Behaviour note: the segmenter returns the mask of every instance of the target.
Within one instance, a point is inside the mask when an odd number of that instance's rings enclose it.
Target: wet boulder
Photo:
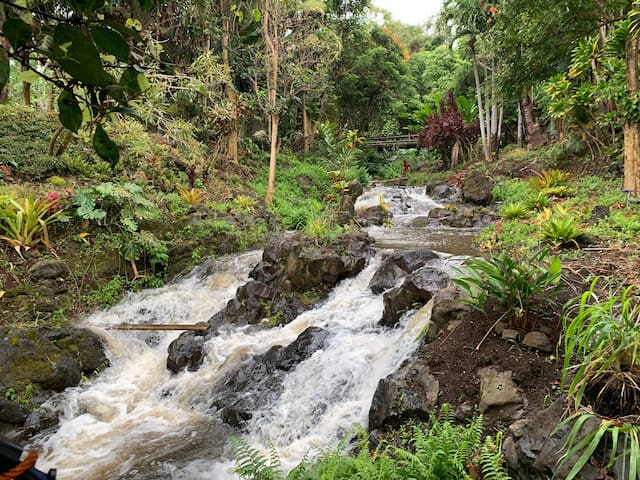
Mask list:
[[[107,366],[108,362],[101,339],[91,331],[85,329],[65,328],[22,328],[0,327],[0,393],[2,397],[0,404],[0,425],[5,424],[19,425],[23,428],[27,428],[26,422],[38,412],[43,416],[49,415],[40,407],[51,394],[79,384],[84,374],[88,376]],[[38,430],[37,426],[31,426],[29,431],[35,434]]]
[[[374,394],[368,416],[369,420],[368,430],[371,431],[389,426],[397,427],[402,423],[410,419],[426,421],[436,404],[439,391],[439,383],[428,369],[410,360],[406,360],[397,371],[379,381],[377,388]]]
[[[462,292],[453,285],[450,285],[445,288],[438,290],[433,299],[434,300],[430,319],[437,325],[439,329],[445,329],[451,322],[461,320],[465,314],[469,312],[470,307],[460,301],[463,297]]]
[[[469,173],[465,179],[462,186],[462,196],[465,201],[477,204],[484,205],[490,203],[493,198],[492,194],[495,183],[489,176],[474,170]]]
[[[168,349],[167,364],[167,369],[174,373],[177,373],[183,370],[192,371],[197,371],[202,364],[205,356],[204,348],[205,336],[203,332],[197,331],[189,331],[182,334],[175,340],[170,345]]]
[[[235,427],[241,427],[252,417],[254,412],[277,398],[283,391],[282,383],[285,375],[297,365],[308,358],[315,352],[323,348],[329,335],[327,331],[317,327],[309,327],[293,342],[287,346],[274,346],[265,353],[254,357],[245,362],[227,376],[224,380],[214,387],[212,407],[216,408],[222,420]]]
[[[369,287],[373,293],[379,294],[390,288],[394,287],[399,279],[420,268],[430,261],[437,259],[438,255],[432,251],[426,250],[416,250],[414,251],[395,251],[385,256],[380,266],[369,283]]]
[[[380,226],[391,219],[393,215],[391,211],[383,206],[379,205],[374,205],[357,211],[357,219],[359,224],[363,226],[372,226],[370,225]]]
[[[428,184],[425,189],[425,194],[436,200],[446,202],[452,202],[456,200],[458,196],[458,192],[455,188],[448,184],[444,183]]]
[[[448,286],[450,279],[446,273],[433,267],[426,266],[417,270],[407,277],[400,286],[387,291],[383,297],[384,307],[383,316],[380,322],[381,326],[394,327],[399,321],[403,314],[410,310],[423,305],[428,302],[437,291]]]

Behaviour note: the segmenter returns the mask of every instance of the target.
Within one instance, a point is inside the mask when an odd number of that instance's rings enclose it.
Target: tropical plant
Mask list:
[[[542,227],[541,232],[543,239],[549,242],[556,247],[563,247],[571,244],[578,248],[579,246],[577,240],[583,233],[581,229],[579,228],[577,220],[569,216],[564,216],[557,218],[553,217],[543,224]]]
[[[561,274],[561,264],[557,256],[548,261],[549,249],[545,248],[538,251],[526,259],[514,259],[504,252],[487,260],[479,258],[468,260],[464,266],[466,274],[459,270],[460,277],[452,280],[468,297],[464,302],[478,310],[483,312],[487,299],[493,299],[499,303],[512,326],[527,330],[534,329],[536,316],[540,314],[541,300],[544,299],[545,306],[553,304],[558,293]]]
[[[239,210],[243,212],[248,214],[253,212],[257,201],[255,198],[245,195],[239,195],[234,198],[233,202]]]
[[[326,159],[329,171],[334,173],[334,180],[349,180],[349,171],[354,167],[361,152],[358,146],[363,142],[362,138],[358,136],[358,130],[347,130],[343,135],[339,135],[337,127],[334,123],[328,122],[321,122],[316,126],[320,135],[320,145],[321,149],[326,155]]]
[[[500,214],[502,218],[511,220],[525,217],[528,213],[528,209],[521,203],[506,203],[500,210]]]
[[[541,192],[537,193],[539,194],[529,197],[525,202],[526,206],[531,210],[537,210],[539,211],[549,207],[551,203],[551,199],[545,194]]]
[[[553,169],[551,170],[543,170],[540,172],[536,172],[534,176],[528,179],[529,185],[538,191],[542,191],[544,189],[555,187],[566,186],[568,181],[571,179],[572,175],[568,172],[557,169]]]
[[[595,289],[600,279],[595,277],[587,291],[570,302],[563,320],[564,328],[562,343],[564,354],[562,385],[567,388],[571,415],[560,423],[558,429],[571,424],[561,463],[576,462],[566,478],[570,480],[575,477],[605,439],[609,442],[609,468],[618,459],[622,459],[623,478],[634,480],[640,479],[640,426],[635,415],[637,402],[640,398],[640,312],[638,287],[634,285],[615,291],[609,284],[607,296],[601,301]],[[583,435],[582,429],[586,421],[594,418],[599,420],[598,427]]]
[[[21,250],[27,250],[42,242],[48,249],[52,248],[49,239],[48,226],[56,222],[66,220],[62,209],[58,209],[57,200],[50,200],[41,198],[35,199],[28,197],[20,200],[8,199],[0,206],[0,229],[4,234],[0,238],[10,244],[21,257]]]
[[[82,219],[96,222],[101,225],[115,226],[123,231],[134,232],[138,230],[138,222],[144,220],[153,220],[159,216],[160,211],[152,201],[145,197],[143,188],[137,184],[129,182],[118,184],[111,182],[106,182],[95,186],[77,190],[73,196],[73,203],[77,207],[76,214]]]
[[[201,204],[206,198],[206,194],[198,188],[194,187],[190,189],[178,187],[178,191],[180,196],[180,200],[191,207],[195,207]]]
[[[508,476],[502,466],[502,456],[500,438],[487,437],[482,443],[482,417],[475,418],[467,425],[459,425],[454,422],[453,411],[445,404],[440,411],[431,415],[428,426],[414,425],[406,430],[404,436],[405,447],[393,447],[382,442],[372,455],[369,449],[369,444],[366,432],[359,428],[354,434],[347,435],[336,449],[322,451],[314,461],[310,461],[307,456],[286,476],[281,472],[282,465],[275,449],[271,448],[268,457],[242,439],[234,438],[230,442],[236,457],[236,471],[243,479],[260,480],[341,480],[364,479],[389,480],[411,479],[432,480],[469,480],[473,478],[468,471],[472,464],[484,480],[509,480]],[[353,443],[357,444],[356,455],[350,455],[344,452],[353,450]]]

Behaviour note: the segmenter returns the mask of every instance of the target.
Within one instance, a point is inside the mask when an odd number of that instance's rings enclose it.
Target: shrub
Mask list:
[[[578,227],[578,221],[568,215],[560,218],[551,218],[545,223],[542,226],[541,232],[543,239],[558,247],[566,246],[572,244],[578,249],[579,245],[576,240],[583,234],[582,230]]]
[[[544,299],[545,307],[554,302],[558,292],[561,273],[561,262],[556,256],[548,263],[546,259],[549,253],[549,249],[542,249],[527,259],[513,259],[504,252],[497,256],[487,260],[478,258],[465,261],[466,275],[452,280],[469,298],[465,302],[477,310],[484,311],[486,301],[490,298],[498,302],[504,310],[504,314],[509,320],[512,326],[531,331],[535,326],[535,315],[540,314],[540,300]],[[464,274],[459,269],[458,274]]]
[[[637,422],[636,406],[640,396],[640,351],[640,313],[638,287],[633,285],[615,292],[609,285],[607,297],[601,300],[596,292],[596,286],[600,279],[595,278],[589,289],[570,303],[564,318],[564,333],[562,341],[564,356],[562,384],[567,387],[570,409],[574,413],[563,421],[558,428],[571,424],[561,463],[575,462],[566,479],[572,480],[591,458],[603,439],[610,440],[608,467],[612,466],[617,459],[622,458],[623,478],[640,479],[640,426]],[[586,421],[593,418],[599,420],[599,427],[584,436],[580,433]]]

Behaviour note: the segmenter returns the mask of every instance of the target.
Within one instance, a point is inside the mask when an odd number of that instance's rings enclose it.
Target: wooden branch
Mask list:
[[[195,331],[206,331],[211,327],[206,324],[120,324],[108,328],[115,330],[131,330],[154,331],[184,330]]]

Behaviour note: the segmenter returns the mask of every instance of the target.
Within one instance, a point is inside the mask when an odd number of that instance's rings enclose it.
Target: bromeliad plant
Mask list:
[[[571,426],[561,463],[565,463],[570,459],[576,462],[566,478],[572,480],[589,460],[601,443],[606,440],[609,453],[608,467],[621,458],[624,479],[640,480],[640,420],[637,414],[637,406],[640,400],[640,299],[637,286],[633,285],[616,292],[609,287],[607,298],[601,300],[595,289],[599,279],[595,278],[589,289],[571,303],[564,318],[564,333],[562,343],[564,351],[564,363],[562,383],[567,389],[571,414],[558,427]],[[586,421],[594,418],[600,421],[598,427],[589,432],[581,432]]]
[[[536,317],[540,312],[542,298],[546,307],[554,302],[558,293],[561,274],[561,261],[555,256],[548,262],[549,249],[545,248],[535,253],[528,259],[514,259],[504,252],[497,256],[487,259],[476,258],[465,262],[465,272],[457,270],[461,277],[452,280],[468,297],[464,302],[483,313],[488,298],[498,302],[511,326],[525,330],[535,329]]]
[[[28,250],[42,242],[50,251],[52,248],[48,233],[48,226],[59,221],[63,221],[67,219],[63,214],[63,209],[59,209],[56,200],[52,200],[40,198],[35,199],[28,197],[20,200],[6,199],[0,206],[0,230],[4,233],[0,238],[10,244],[22,258],[22,250]]]

